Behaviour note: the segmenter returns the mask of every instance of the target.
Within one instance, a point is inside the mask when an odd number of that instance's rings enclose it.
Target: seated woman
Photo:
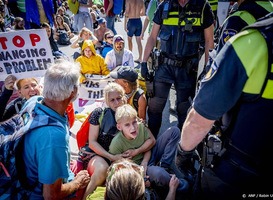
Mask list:
[[[52,32],[51,27],[48,23],[43,23],[41,26],[41,28],[46,30],[48,38],[54,59],[67,58],[68,58],[63,52],[59,50],[58,46],[55,40],[54,40]]]
[[[10,75],[5,80],[5,89],[3,93],[0,97],[0,108],[1,106],[0,113],[0,121],[4,121],[10,118],[19,112],[26,101],[33,96],[40,95],[41,95],[40,87],[37,80],[34,78],[19,79],[16,83],[16,84],[20,97],[12,101],[7,105],[7,103],[13,91],[13,87],[15,83],[16,79],[14,76]]]
[[[3,93],[1,94],[0,99],[0,122],[4,121],[9,119],[19,112],[26,101],[30,99],[32,97],[38,95],[42,95],[42,94],[39,83],[38,82],[35,78],[30,78],[20,79],[16,82],[16,78],[14,76],[10,75],[5,80],[5,88]],[[66,113],[69,119],[70,128],[71,127],[73,126],[75,120],[73,104],[71,102],[66,109]],[[19,93],[20,97],[11,101],[7,106],[7,103],[10,98],[12,94],[15,82]]]
[[[85,40],[82,47],[82,55],[76,59],[76,62],[79,62],[81,65],[81,72],[82,75],[79,82],[84,83],[86,82],[85,74],[89,74],[106,75],[110,73],[109,68],[108,70],[107,65],[104,60],[100,55],[96,54],[95,48],[91,40]]]
[[[86,141],[80,142],[78,141],[83,139],[82,135],[78,132],[77,136],[78,146],[82,147],[85,145],[91,149],[91,155],[87,159],[83,158],[84,159],[83,164],[90,174],[92,174],[91,180],[85,191],[84,200],[88,194],[92,194],[96,187],[101,185],[105,182],[107,169],[109,167],[110,161],[115,161],[127,156],[122,154],[112,155],[108,153],[110,143],[115,135],[118,131],[116,125],[115,116],[115,112],[117,108],[126,103],[126,100],[123,88],[119,85],[115,83],[109,83],[104,90],[105,102],[108,107],[104,109],[102,108],[97,108],[93,111],[88,119],[89,123],[89,133],[87,145],[86,145]],[[140,152],[144,152],[152,148],[155,143],[155,139],[149,131],[150,137],[142,146],[136,150]]]
[[[16,17],[14,21],[14,25],[13,28],[15,30],[25,30],[25,24],[24,19],[20,17]]]
[[[70,39],[74,37],[74,36],[73,32],[72,34],[70,29],[69,27],[64,21],[63,17],[59,15],[56,16],[57,27],[54,31],[54,39],[57,40],[58,43],[59,37],[62,34],[68,34],[69,38]]]
[[[106,54],[113,49],[113,38],[114,36],[112,32],[110,31],[109,31],[105,33],[104,36],[104,44],[101,46],[100,51],[101,54],[104,59],[106,55]]]
[[[143,120],[144,123],[146,120],[146,115],[147,101],[144,92],[141,88],[138,87],[138,74],[136,70],[128,66],[123,66],[118,69],[118,71],[111,71],[110,76],[115,79],[115,82],[119,84],[124,88],[126,97],[127,97],[127,103],[133,107],[137,112],[138,113],[138,117]]]

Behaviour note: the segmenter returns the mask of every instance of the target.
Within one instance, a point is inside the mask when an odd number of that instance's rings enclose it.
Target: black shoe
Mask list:
[[[175,162],[176,166],[181,173],[184,174],[186,179],[192,183],[194,183],[194,178],[197,173],[197,171],[194,166],[194,150],[190,151],[183,151],[181,148],[179,143],[178,142],[177,148]]]

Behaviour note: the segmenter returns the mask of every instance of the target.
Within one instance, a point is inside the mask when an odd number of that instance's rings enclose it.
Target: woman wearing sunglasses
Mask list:
[[[114,37],[111,31],[109,31],[105,33],[104,36],[104,43],[105,41],[104,45],[100,48],[100,52],[102,57],[105,58],[106,54],[113,49],[113,37]]]

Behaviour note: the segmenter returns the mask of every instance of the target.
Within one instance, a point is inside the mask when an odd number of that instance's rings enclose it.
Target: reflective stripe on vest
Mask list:
[[[255,23],[256,21],[255,17],[248,12],[246,11],[238,11],[233,14],[231,15],[233,16],[237,16],[241,18],[243,20],[249,25]]]
[[[272,12],[273,4],[271,1],[256,1],[255,3],[256,5],[255,10],[251,9],[253,8],[246,5],[243,5],[242,8],[240,6],[239,9],[241,8],[242,9],[235,12],[235,13],[230,16],[238,16],[243,20],[249,25],[255,23],[260,16],[262,12],[263,14],[262,16],[266,15],[265,14]]]
[[[207,2],[209,2],[212,9],[212,11],[217,11],[218,4],[218,0],[210,0]]]
[[[178,26],[179,20],[178,12],[169,12],[169,16],[168,18],[163,20],[163,25],[173,25]],[[189,21],[194,20],[192,25],[195,26],[201,26],[201,18],[187,18]],[[183,26],[186,24],[185,21],[182,21],[181,24]]]
[[[269,99],[273,99],[273,79],[268,79],[268,81],[267,81],[265,89],[262,95],[262,98]],[[271,64],[271,74],[273,74],[273,64]],[[273,78],[272,76],[271,78]]]

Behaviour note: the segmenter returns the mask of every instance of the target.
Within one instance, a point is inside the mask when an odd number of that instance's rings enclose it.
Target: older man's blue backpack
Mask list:
[[[6,121],[0,123],[0,200],[6,200],[29,199],[29,197],[34,188],[39,184],[38,179],[35,184],[31,185],[27,184],[27,179],[24,167],[24,163],[22,154],[23,150],[24,138],[25,134],[29,133],[30,131],[40,127],[47,126],[59,126],[63,127],[60,122],[47,116],[43,115],[36,115],[34,111],[35,107],[37,103],[31,103],[28,101],[21,111],[10,119]],[[42,97],[38,97],[38,101],[42,99]]]

